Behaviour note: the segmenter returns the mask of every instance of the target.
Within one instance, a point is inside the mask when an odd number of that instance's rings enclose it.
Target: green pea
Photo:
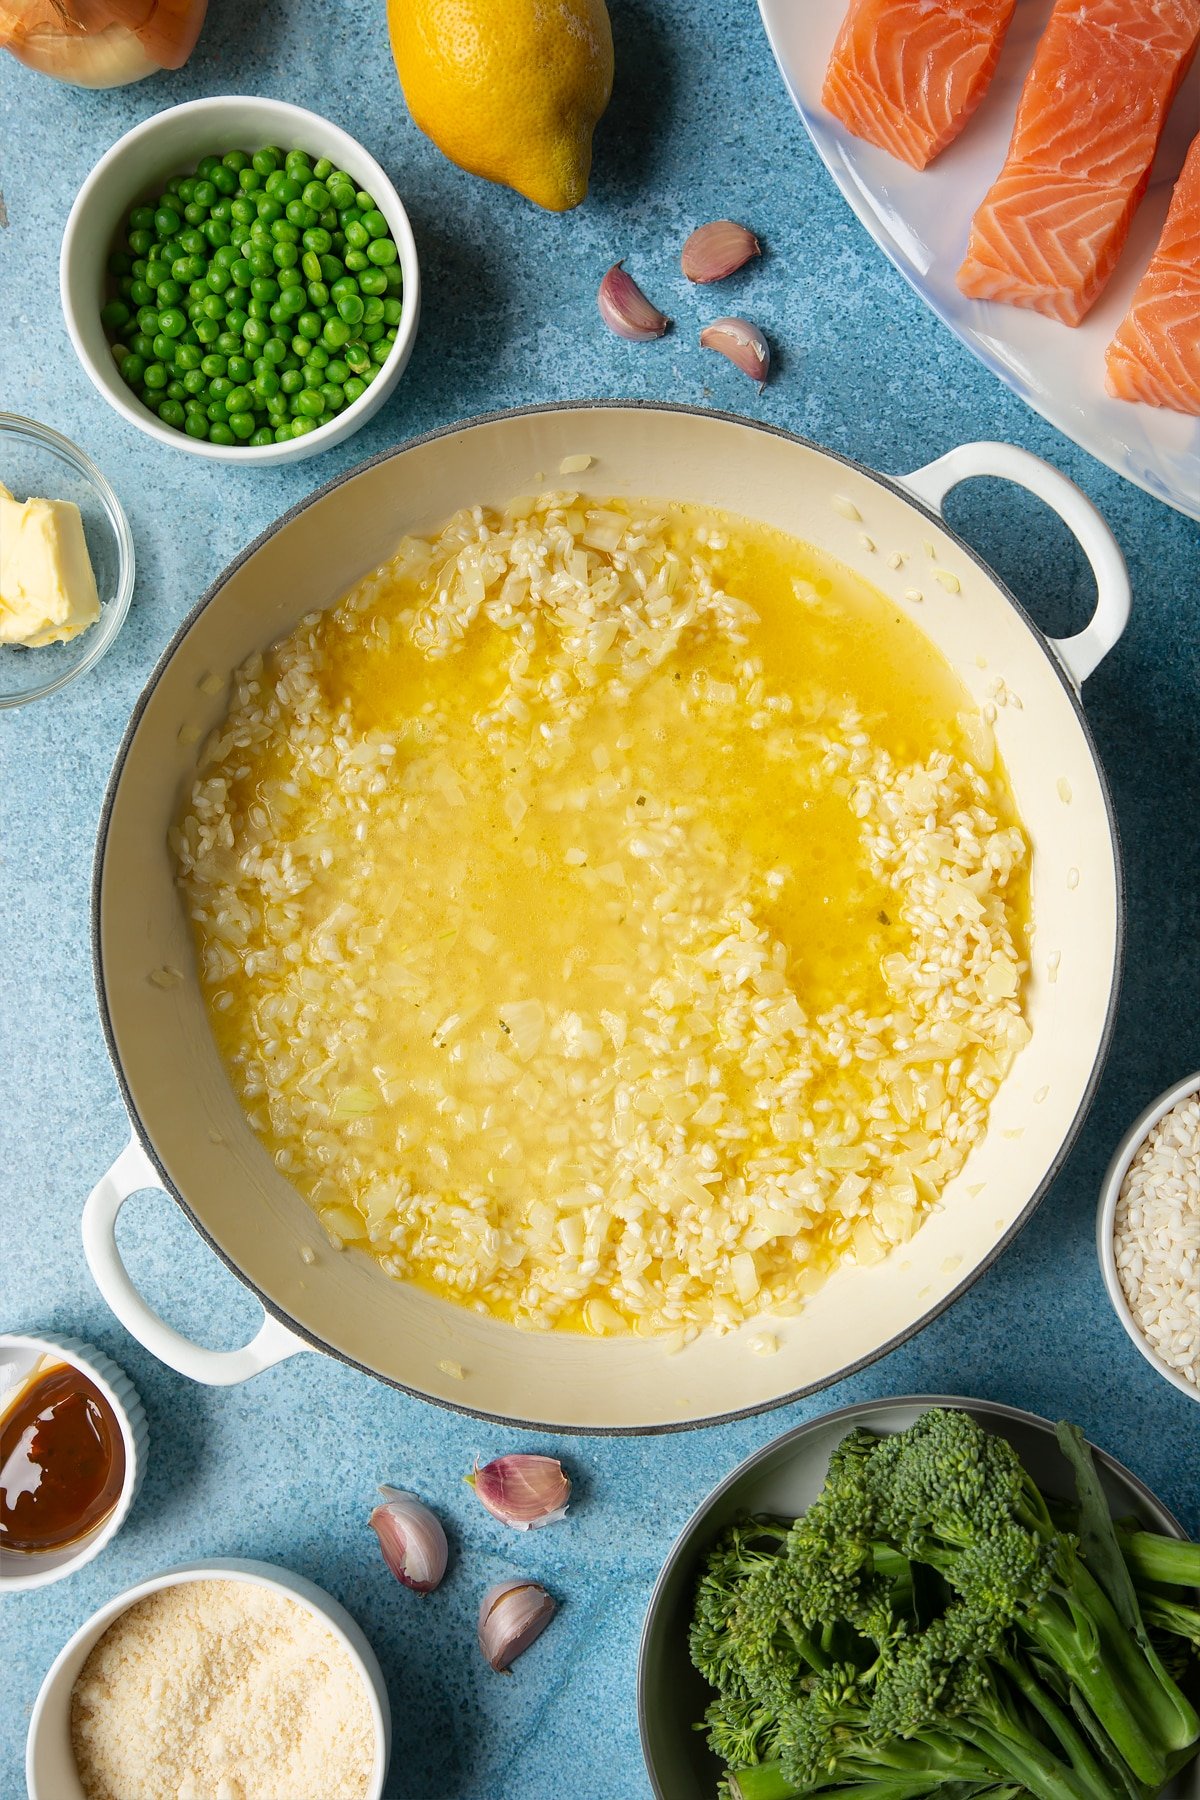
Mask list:
[[[228,267],[215,262],[209,267],[205,279],[208,286],[212,291],[214,295],[220,295],[233,284],[233,277]],[[225,303],[221,302],[222,312]]]
[[[362,326],[358,334],[361,341],[369,345],[373,345],[383,338],[386,328],[381,322],[371,326]]]
[[[274,433],[274,441],[279,442],[290,441],[292,436],[291,425],[290,421],[277,424]]]
[[[250,411],[253,406],[253,396],[245,386],[234,386],[225,398],[227,409],[231,418],[237,414]]]
[[[202,232],[198,230],[188,230],[180,233],[179,244],[184,254],[191,256],[203,255],[208,247],[207,240]]]
[[[362,342],[352,342],[345,347],[344,359],[356,375],[361,375],[370,364],[370,356],[368,348]]]
[[[244,385],[250,381],[253,371],[249,359],[242,355],[230,356],[227,365],[227,374],[232,381],[239,385]]]
[[[271,302],[279,297],[279,287],[276,281],[268,277],[255,276],[250,283],[250,291],[253,298],[259,301]]]
[[[254,278],[253,271],[248,259],[240,258],[232,266],[230,272],[234,283],[240,287],[248,288]]]
[[[382,365],[387,359],[390,354],[392,346],[390,342],[382,340],[371,346],[371,360],[377,365]]]
[[[344,274],[330,284],[330,295],[334,302],[349,294],[357,295],[359,291],[359,285],[356,276]]]
[[[303,292],[304,284],[304,279],[300,270],[294,265],[286,269],[276,270],[276,279],[282,294],[290,289]]]
[[[370,268],[370,259],[364,250],[348,249],[345,255],[346,268],[355,273],[363,272]]]
[[[264,401],[280,392],[280,377],[270,368],[255,376],[254,383],[254,393],[260,399]]]
[[[129,247],[135,257],[145,257],[150,250],[155,241],[152,234],[149,230],[134,230],[129,235]]]
[[[176,307],[184,297],[184,289],[182,285],[170,277],[165,281],[159,284],[156,296],[159,307]]]
[[[285,175],[276,185],[274,198],[283,205],[300,198],[303,190],[303,184],[291,175]]]
[[[170,272],[176,281],[184,282],[205,277],[207,273],[208,263],[199,255],[187,255],[173,262]]]
[[[373,239],[366,250],[371,261],[377,266],[382,267],[396,263],[398,256],[398,250],[394,240],[388,239]]]
[[[332,203],[340,215],[355,205],[355,192],[354,185],[344,173],[335,171],[326,181]]]
[[[235,248],[240,250],[249,241],[250,227],[241,223],[236,223],[231,226],[230,242]]]
[[[158,413],[163,422],[180,429],[185,423],[186,415],[183,407],[177,399],[168,398],[161,403],[158,408]]]
[[[239,186],[243,194],[248,195],[255,193],[262,187],[263,177],[251,167],[247,167],[238,172]]]
[[[367,266],[358,277],[361,290],[364,294],[375,296],[381,296],[387,292],[387,278],[383,270]]]
[[[331,296],[331,290],[323,281],[315,280],[309,283],[307,288],[308,302],[312,307],[317,309],[329,303]]]
[[[212,379],[209,390],[212,401],[226,401],[236,385],[229,380],[227,375],[219,375]]]
[[[173,340],[159,331],[152,338],[152,352],[155,358],[169,364],[173,362],[174,344]]]
[[[221,322],[207,317],[202,317],[196,321],[194,328],[198,342],[203,345],[215,344],[221,330]]]
[[[195,345],[186,341],[176,346],[175,359],[177,366],[185,370],[198,370],[201,366],[203,358],[203,352]]]
[[[298,369],[286,369],[280,376],[281,391],[286,395],[295,395],[304,387],[302,372]]]
[[[345,240],[348,247],[352,249],[364,250],[371,241],[370,233],[361,220],[352,220],[345,227]]]
[[[190,227],[198,227],[204,222],[208,215],[208,209],[192,201],[183,208],[183,217],[186,224]]]
[[[315,343],[308,348],[306,359],[306,366],[316,371],[323,372],[330,360],[328,351],[321,343]],[[320,379],[324,378],[322,372]]]
[[[208,379],[200,368],[189,368],[183,378],[183,385],[187,394],[194,396],[208,395]]]
[[[131,351],[125,357],[121,365],[121,372],[125,380],[132,385],[140,383],[144,375],[146,364],[143,356]]]
[[[337,301],[337,309],[340,319],[349,327],[357,326],[362,320],[364,313],[364,302],[358,295],[348,294]]]
[[[227,409],[223,399],[211,399],[205,409],[210,422],[217,423],[224,423],[228,417]]]
[[[247,198],[241,198],[233,201],[232,210],[233,219],[238,223],[247,226],[253,225],[257,216],[253,202]]]
[[[111,300],[101,310],[101,320],[106,329],[112,331],[117,331],[129,321],[131,314],[129,307],[122,300]]]
[[[135,353],[143,357],[147,361],[152,360],[152,338],[139,330],[130,337],[129,342],[130,349]]]
[[[322,337],[326,345],[333,349],[339,349],[351,339],[352,334],[351,327],[340,319],[334,318],[326,321],[323,326]]]
[[[241,352],[241,337],[240,333],[228,328],[228,319],[226,323],[227,329],[221,331],[216,340],[216,346],[219,352],[227,357]]]
[[[148,304],[153,298],[154,292],[144,280],[136,279],[131,282],[129,299],[137,306]]]
[[[271,303],[255,299],[251,297],[247,304],[245,309],[250,317],[262,320],[269,320],[271,313]]]
[[[320,393],[312,390],[304,390],[297,395],[296,400],[297,411],[302,416],[314,419],[319,418],[325,410],[324,402]]]
[[[285,218],[276,221],[269,226],[272,243],[285,242],[299,245],[301,236],[300,228]]]
[[[305,277],[311,281],[321,281],[321,264],[320,257],[313,249],[307,249],[301,259],[300,266]]]
[[[132,230],[149,231],[154,229],[154,209],[145,206],[134,208],[129,215],[129,225]]]
[[[261,345],[266,343],[271,334],[267,322],[258,319],[248,318],[242,330],[242,335],[247,343],[253,345]]]
[[[238,179],[237,172],[223,164],[212,172],[210,180],[218,195],[224,196],[236,193],[238,186]]]
[[[292,437],[299,437],[307,434],[316,429],[318,424],[325,421],[306,417],[298,417],[292,421],[291,432]]]
[[[343,389],[348,404],[353,404],[366,390],[366,384],[356,376],[352,375],[343,383]]]
[[[233,217],[232,210],[232,201],[223,195],[213,205],[210,210],[210,216],[211,220],[227,225],[231,223]]]
[[[302,231],[316,226],[320,216],[318,211],[305,205],[302,199],[288,202],[286,210],[287,220],[294,230]]]
[[[145,333],[152,334],[158,330],[158,310],[153,304],[145,304],[138,309],[137,318],[139,329]]]
[[[169,378],[164,364],[160,361],[153,361],[148,364],[143,377],[144,385],[148,388],[154,390],[165,389]]]
[[[291,339],[291,349],[293,353],[302,359],[306,357],[311,345],[310,340],[298,334]]]
[[[179,232],[181,225],[180,214],[174,210],[166,207],[162,207],[154,214],[154,228],[160,238],[172,238]]]
[[[268,418],[277,422],[290,417],[290,403],[287,397],[282,391],[269,397],[266,403],[266,407]]]
[[[345,267],[339,257],[331,254],[322,254],[320,259],[321,271],[321,277],[327,284],[331,284],[345,275]]]
[[[403,290],[403,274],[399,264],[395,263],[384,269],[388,279],[388,291],[398,294]]]
[[[322,156],[316,160],[313,166],[314,180],[325,182],[333,171],[333,165],[329,158]]]
[[[225,446],[232,446],[236,441],[235,436],[226,422],[213,422],[210,426],[208,433],[210,441]]]
[[[205,415],[191,413],[186,416],[184,428],[188,435],[196,439],[206,439],[209,435],[209,423]]]
[[[176,378],[169,381],[166,390],[167,398],[182,402],[187,396],[187,390],[182,381]]]
[[[295,266],[298,261],[298,251],[296,245],[288,242],[280,242],[275,245],[273,252],[273,258],[276,265],[281,268]]]
[[[305,250],[318,257],[329,253],[332,248],[332,236],[330,232],[320,227],[314,227],[303,231],[301,242]]]
[[[397,325],[402,315],[402,304],[398,299],[390,298],[385,298],[383,315],[385,323],[389,325]]]
[[[237,304],[237,296],[231,296],[231,302],[226,315],[225,326],[226,331],[236,335],[240,335],[248,317],[248,312]]]
[[[324,402],[326,411],[333,414],[343,409],[346,404],[344,390],[339,384],[327,380],[319,390]]]
[[[332,234],[338,227],[338,215],[335,209],[331,205],[320,214],[319,223],[320,228]]]
[[[284,341],[278,337],[270,337],[262,347],[263,357],[270,363],[277,366],[283,363],[287,355],[287,347]]]
[[[251,160],[253,169],[265,179],[278,169],[282,160],[282,153],[271,147],[264,147],[253,154]]]
[[[210,218],[202,228],[203,234],[210,247],[217,248],[230,243],[231,235],[229,224]]]
[[[246,257],[252,271],[254,279],[276,279],[276,268],[271,251],[273,247],[269,244],[255,245],[250,248]]]
[[[268,426],[263,426],[255,430],[249,441],[251,445],[257,447],[270,445],[275,442],[275,436],[273,430]]]
[[[289,324],[292,315],[288,304],[282,299],[270,305],[268,316],[271,323],[278,328],[286,328]]]
[[[258,197],[256,204],[258,221],[269,229],[270,225],[284,219],[284,204],[268,192]]]
[[[300,314],[297,320],[297,331],[300,336],[307,339],[316,339],[321,335],[322,321],[318,312],[306,310]]]
[[[350,373],[349,367],[343,358],[335,357],[330,359],[326,367],[326,379],[332,382],[340,384],[344,383]]]
[[[364,211],[362,222],[373,239],[382,239],[389,235],[389,227],[386,218],[378,208],[372,208]]]
[[[159,321],[159,331],[169,339],[181,337],[187,328],[188,322],[184,313],[176,307],[170,307],[160,312]]]

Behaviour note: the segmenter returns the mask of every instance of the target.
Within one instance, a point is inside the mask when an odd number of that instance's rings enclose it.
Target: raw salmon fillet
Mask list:
[[[1130,308],[1107,351],[1107,388],[1118,398],[1200,415],[1200,134],[1193,143],[1175,187],[1165,226],[1153,259],[1134,292]]]
[[[1079,323],[1097,298],[1117,262],[1148,177],[1167,112],[1200,38],[1200,0],[1057,0],[1022,92],[1006,164],[974,217],[958,285],[966,295],[1038,310],[1071,326]]]
[[[853,133],[921,170],[958,135],[988,88],[1016,0],[851,0],[828,65],[822,92],[822,103]]]

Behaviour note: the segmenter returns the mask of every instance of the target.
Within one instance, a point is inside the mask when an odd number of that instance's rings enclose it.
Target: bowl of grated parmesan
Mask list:
[[[360,1627],[332,1597],[304,1578],[274,1564],[236,1559],[195,1563],[165,1571],[116,1596],[84,1623],[55,1659],[40,1688],[28,1733],[26,1771],[29,1800],[278,1800],[279,1794],[320,1795],[323,1800],[380,1800],[390,1748],[390,1713],[382,1671]]]
[[[1165,1380],[1195,1401],[1200,1401],[1200,1075],[1197,1071],[1158,1097],[1136,1120],[1116,1150],[1102,1185],[1097,1217],[1097,1247],[1104,1282],[1120,1323],[1143,1356]]]

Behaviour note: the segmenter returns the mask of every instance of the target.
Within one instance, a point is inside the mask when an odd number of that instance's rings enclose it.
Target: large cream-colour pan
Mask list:
[[[94,886],[94,957],[101,1015],[135,1140],[93,1192],[85,1212],[84,1237],[95,1278],[127,1328],[173,1367],[206,1382],[234,1382],[299,1349],[325,1350],[414,1393],[452,1406],[556,1430],[616,1432],[673,1429],[766,1408],[834,1381],[906,1338],[954,1299],[1018,1231],[1061,1164],[1086,1112],[1108,1043],[1120,969],[1122,884],[1112,812],[1076,689],[1122,631],[1130,603],[1123,562],[1107,528],[1075,487],[1026,452],[973,444],[902,480],[889,480],[787,435],[722,415],[661,407],[589,404],[488,417],[396,448],[332,483],[266,533],[224,574],[182,627],[147,685],[118,756],[100,827]],[[746,1344],[763,1320],[669,1356],[654,1341],[522,1332],[387,1279],[366,1255],[332,1249],[307,1205],[277,1171],[245,1122],[211,1037],[165,837],[204,733],[223,716],[226,694],[205,695],[202,677],[229,671],[390,555],[401,533],[432,527],[459,508],[557,484],[588,493],[687,500],[758,519],[819,546],[880,588],[936,642],[977,702],[995,708],[995,730],[1033,848],[1034,950],[1027,1002],[1033,1037],[997,1096],[987,1136],[915,1238],[873,1269],[842,1269],[798,1316],[777,1321],[778,1353],[756,1356]],[[1074,527],[1097,570],[1098,609],[1086,632],[1052,646],[935,511],[944,493],[961,478],[1003,474],[1040,492]],[[204,1238],[261,1299],[267,1318],[254,1344],[228,1354],[198,1349],[157,1319],[131,1285],[115,1250],[114,1223],[123,1198],[146,1185],[171,1192]],[[587,472],[561,477],[562,459],[587,454]],[[149,979],[165,966],[185,973],[173,987]]]

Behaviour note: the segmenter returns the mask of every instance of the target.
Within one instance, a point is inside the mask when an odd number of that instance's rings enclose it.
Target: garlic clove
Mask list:
[[[753,257],[761,255],[761,246],[757,238],[745,227],[731,220],[717,220],[697,228],[686,240],[681,255],[682,271],[691,282],[705,284],[727,278]]]
[[[556,1601],[542,1588],[532,1581],[511,1580],[498,1583],[489,1589],[481,1602],[478,1620],[478,1639],[481,1651],[493,1669],[503,1673],[529,1647],[545,1628],[556,1610]]]
[[[770,363],[770,350],[766,338],[759,328],[747,320],[735,317],[725,317],[708,324],[700,333],[700,346],[718,351],[758,385],[760,393],[766,384]]]
[[[486,1509],[501,1522],[520,1531],[559,1522],[566,1514],[572,1485],[560,1462],[548,1456],[532,1454],[516,1454],[497,1458],[482,1467],[478,1465],[467,1479]]]
[[[368,1523],[375,1530],[386,1565],[402,1583],[419,1593],[427,1594],[438,1586],[445,1572],[448,1559],[448,1545],[443,1527],[435,1515],[413,1493],[383,1485],[379,1490],[386,1502],[372,1511]]]
[[[604,276],[598,289],[597,302],[602,319],[615,334],[630,341],[647,341],[660,337],[668,330],[671,320],[654,306],[624,269],[622,262],[616,262]]]

